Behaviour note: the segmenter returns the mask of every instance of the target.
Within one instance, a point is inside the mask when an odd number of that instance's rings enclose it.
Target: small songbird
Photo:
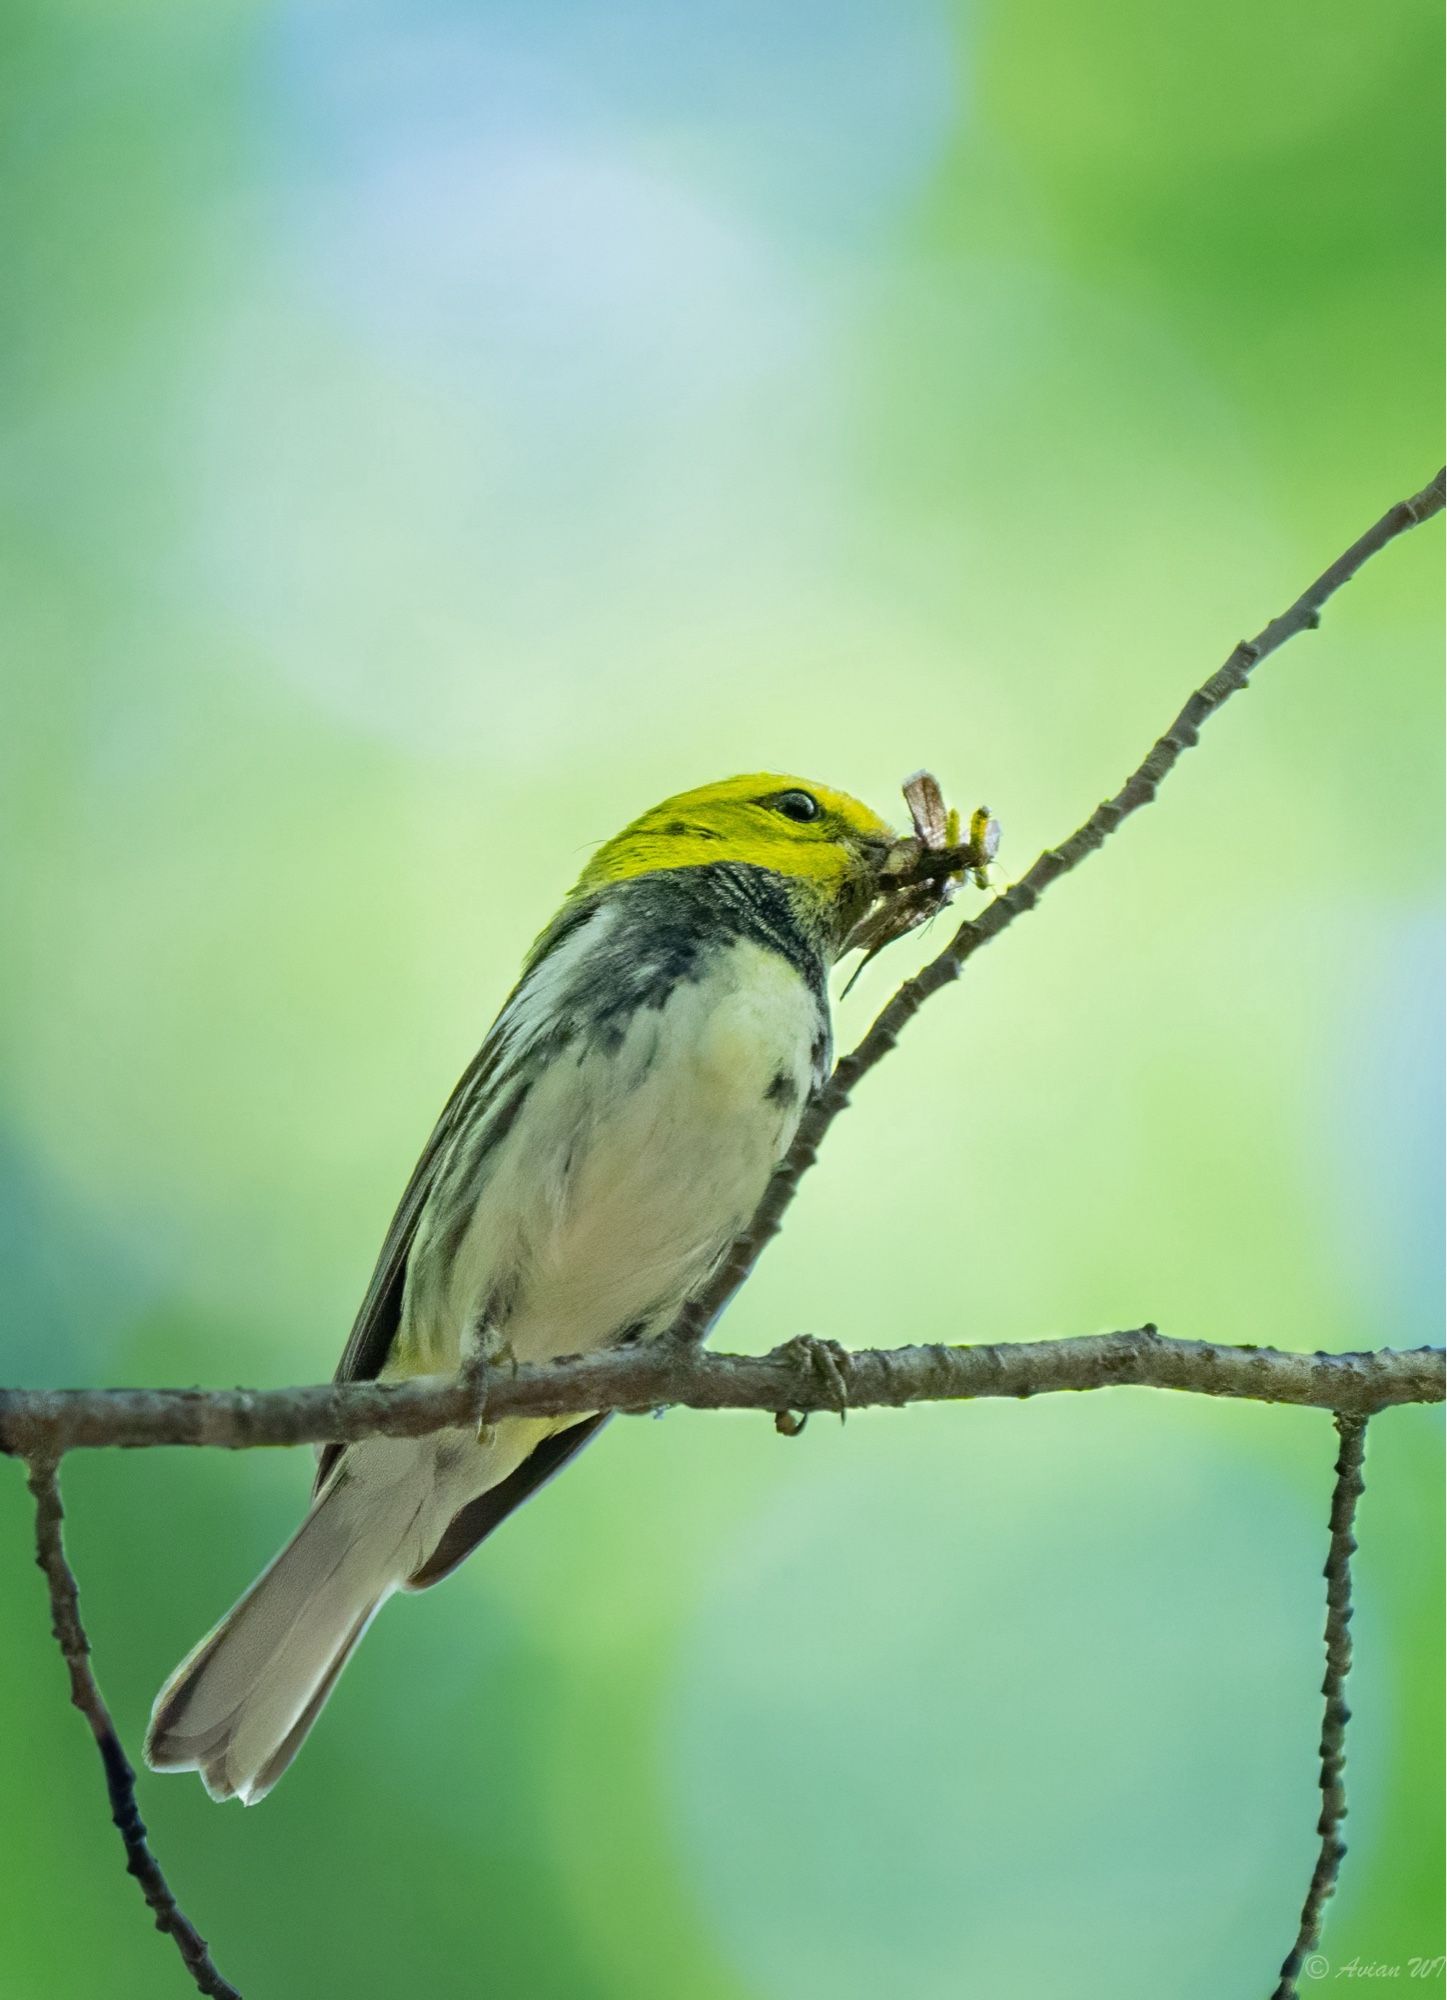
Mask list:
[[[519,982],[443,1111],[397,1209],[338,1370],[338,1381],[456,1370],[483,1337],[530,1363],[662,1335],[747,1222],[832,1058],[827,973],[874,902],[896,841],[888,825],[852,797],[792,777],[751,774],[680,794],[645,814],[600,849],[527,959]],[[197,1769],[212,1797],[259,1801],[292,1761],[378,1607],[399,1588],[422,1589],[447,1575],[607,1421],[597,1415],[504,1420],[481,1435],[457,1429],[415,1439],[374,1437],[322,1452],[311,1509],[295,1536],[164,1686],[153,1708],[145,1755],[155,1770]]]

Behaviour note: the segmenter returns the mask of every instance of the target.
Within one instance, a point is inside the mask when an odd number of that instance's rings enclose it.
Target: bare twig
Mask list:
[[[1346,1847],[1339,1830],[1348,1810],[1344,1785],[1346,1708],[1345,1686],[1351,1663],[1351,1558],[1357,1547],[1353,1532],[1355,1509],[1364,1487],[1362,1472],[1367,1419],[1339,1414],[1335,1420],[1340,1439],[1330,1517],[1329,1551],[1324,1573],[1327,1582],[1326,1671],[1322,1689],[1325,1704],[1320,1746],[1322,1808],[1318,1822],[1320,1850],[1303,1906],[1296,1940],[1284,1963],[1271,2000],[1296,2000],[1298,1975],[1319,1940],[1325,1904],[1335,1889]]]
[[[653,1342],[490,1373],[486,1387],[486,1420],[684,1406],[697,1409],[838,1410],[1132,1385],[1367,1414],[1395,1404],[1441,1402],[1445,1396],[1442,1349],[1316,1355],[1166,1338],[1146,1327],[1112,1334],[999,1345],[935,1345],[849,1352],[831,1347],[832,1370],[819,1368],[816,1341],[793,1340],[759,1357]],[[99,1446],[208,1445],[232,1448],[346,1441],[372,1435],[414,1436],[453,1426],[476,1426],[478,1386],[468,1374],[385,1384],[367,1381],[273,1390],[124,1389],[0,1391],[0,1448],[26,1456]]]
[[[1417,494],[1393,507],[1326,569],[1286,612],[1269,622],[1253,640],[1240,642],[1220,669],[1190,699],[1118,792],[1100,805],[1066,842],[1041,854],[1024,877],[960,927],[947,947],[897,990],[857,1046],[839,1061],[827,1085],[812,1101],[750,1224],[735,1242],[716,1274],[684,1309],[673,1331],[679,1340],[700,1340],[745,1280],[770,1239],[776,1234],[803,1176],[814,1163],[821,1140],[863,1076],[881,1061],[925,1002],[957,978],[969,958],[1037,904],[1048,888],[1098,849],[1129,816],[1150,802],[1180,757],[1197,742],[1202,723],[1245,686],[1254,667],[1296,635],[1319,625],[1322,606],[1370,559],[1396,538],[1443,510],[1446,469]],[[952,857],[935,853],[918,864],[932,871]]]
[[[1131,813],[1146,805],[1212,713],[1246,684],[1254,665],[1299,633],[1317,626],[1323,604],[1395,538],[1442,510],[1447,473],[1441,472],[1421,492],[1392,508],[1319,576],[1288,610],[1234,650],[1226,662],[1191,698],[1121,789],[1061,845],[1042,854],[1023,878],[959,928],[948,946],[899,989],[813,1101],[747,1229],[738,1237],[713,1278],[682,1311],[672,1333],[680,1346],[699,1341],[747,1276],[775,1233],[827,1130],[862,1077],[882,1060],[925,1001],[957,977],[968,958],[1035,905],[1048,888],[1103,844]],[[121,1441],[124,1414],[126,1442],[188,1441],[233,1444],[352,1438],[378,1431],[412,1435],[476,1415],[476,1384],[439,1380],[386,1388],[372,1383],[289,1392],[89,1392],[0,1394],[0,1447],[60,1451],[72,1444]],[[656,1356],[640,1350],[578,1364],[575,1383],[549,1373],[553,1390],[571,1397],[587,1386],[585,1409],[606,1408],[612,1369],[638,1367],[649,1379],[635,1388],[634,1401],[698,1401],[724,1357],[659,1382]],[[1437,1363],[1421,1356],[1384,1358],[1375,1382],[1421,1382],[1404,1399],[1432,1400],[1439,1396]],[[705,1398],[714,1406],[744,1400],[748,1371],[777,1361],[736,1361]],[[508,1384],[489,1389],[489,1416],[524,1407],[534,1373],[522,1368]],[[1030,1356],[1047,1372],[1065,1360],[1055,1342],[1011,1349],[1017,1368]],[[1288,1368],[1270,1377],[1278,1400],[1322,1401],[1318,1392],[1279,1393],[1278,1387],[1303,1357],[1278,1357]],[[1259,1393],[1177,1378],[1165,1386],[1197,1387],[1208,1393]],[[1091,1382],[1027,1381],[1008,1393],[1027,1393],[1036,1386],[1095,1386]],[[1382,1404],[1341,1398],[1333,1406],[1361,1413]],[[899,1385],[903,1362],[872,1364]],[[812,1406],[797,1396],[767,1402],[771,1408]],[[861,1400],[910,1400],[910,1395],[865,1394]],[[1216,1381],[1242,1379],[1228,1364]],[[1251,1366],[1268,1368],[1263,1350]],[[978,1385],[951,1393],[985,1393]]]
[[[1393,1402],[1443,1400],[1440,1352],[1308,1356],[1162,1339],[1153,1330],[1007,1347],[930,1347],[852,1354],[832,1349],[829,1368],[820,1368],[819,1342],[796,1341],[762,1358],[705,1354],[698,1345],[774,1234],[825,1133],[862,1077],[885,1056],[925,1001],[959,976],[962,966],[1150,800],[1211,713],[1244,686],[1254,665],[1299,632],[1315,626],[1325,601],[1390,541],[1444,507],[1442,473],[1423,492],[1394,508],[1329,567],[1290,609],[1234,653],[1191,699],[1122,788],[1061,845],[1042,854],[1022,879],[959,929],[949,945],[896,993],[810,1105],[749,1226],[661,1344],[503,1373],[476,1362],[454,1376],[387,1386],[369,1381],[273,1392],[162,1390],[0,1392],[0,1448],[27,1457],[37,1512],[37,1559],[49,1583],[55,1634],[69,1669],[73,1702],[86,1715],[101,1751],[116,1825],[158,1926],[171,1934],[200,1992],[239,2000],[211,1963],[204,1941],[181,1913],[147,1844],[134,1796],[134,1777],[91,1671],[74,1578],[65,1561],[57,1462],[64,1450],[85,1445],[182,1443],[239,1446],[349,1440],[372,1434],[415,1435],[452,1425],[477,1425],[484,1394],[486,1417],[649,1407],[662,1403],[807,1411],[1131,1383],[1334,1408],[1342,1434],[1329,1577],[1327,1712],[1322,1742],[1322,1853],[1277,2000],[1294,1992],[1295,1968],[1313,1939],[1340,1860],[1341,1774],[1351,1509],[1360,1481],[1361,1435],[1366,1415]],[[931,847],[892,887],[903,898],[915,883],[942,880],[982,859],[983,847]]]
[[[112,1815],[125,1847],[128,1872],[137,1880],[159,1930],[171,1935],[197,1990],[218,2000],[241,2000],[240,1993],[219,1974],[210,1958],[207,1944],[179,1907],[149,1844],[136,1801],[134,1776],[89,1663],[89,1643],[80,1615],[78,1588],[63,1548],[63,1509],[55,1458],[38,1454],[30,1460],[28,1485],[36,1506],[36,1561],[45,1576],[50,1596],[53,1632],[69,1672],[72,1703],[83,1713],[94,1735],[104,1769]]]

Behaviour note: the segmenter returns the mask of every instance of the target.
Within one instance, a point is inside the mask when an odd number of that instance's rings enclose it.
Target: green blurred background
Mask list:
[[[920,763],[1003,819],[1007,875],[1077,823],[1223,656],[1438,461],[1439,25],[1426,5],[1272,0],[725,5],[12,1],[5,14],[0,193],[0,1206],[5,1376],[30,1383],[285,1383],[329,1374],[395,1199],[440,1103],[589,845],[660,795],[741,768],[799,769],[888,805]],[[143,1778],[142,1806],[179,1893],[250,2000],[481,1994],[599,2000],[1079,2000],[1262,1995],[1286,1947],[1313,1858],[1324,1527],[1334,1442],[1326,1416],[1125,1392],[817,1421],[793,1444],[753,1415],[620,1423],[452,1583],[383,1617],[297,1768],[261,1812],[216,1809],[193,1780]],[[854,1344],[1041,1337],[1156,1320],[1169,1333],[1327,1349],[1441,1338],[1440,558],[1433,528],[1392,549],[1216,724],[1154,810],[936,1003],[850,1112],[725,1335],[752,1349],[807,1328]],[[1323,1944],[1332,1967],[1441,1951],[1440,1422],[1412,1409],[1373,1423],[1361,1529],[1348,1863]],[[187,1981],[123,1874],[93,1752],[49,1640],[20,1467],[0,1467],[2,2000],[182,1995]],[[104,1684],[134,1750],[158,1681],[290,1530],[309,1479],[304,1454],[144,1453],[69,1461],[71,1540]],[[871,968],[841,1011],[849,1040],[910,963],[904,947]]]

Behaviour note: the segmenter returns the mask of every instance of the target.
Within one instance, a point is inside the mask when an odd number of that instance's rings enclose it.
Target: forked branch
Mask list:
[[[181,1912],[148,1845],[135,1802],[134,1777],[91,1671],[75,1581],[64,1556],[57,1463],[64,1450],[85,1446],[181,1443],[241,1446],[353,1439],[380,1433],[411,1435],[480,1419],[484,1393],[487,1418],[682,1403],[701,1408],[831,1409],[1130,1383],[1333,1408],[1341,1434],[1328,1577],[1326,1712],[1322,1741],[1321,1853],[1275,2000],[1292,2000],[1297,1972],[1315,1940],[1341,1860],[1342,1775],[1351,1531],[1366,1415],[1393,1402],[1443,1400],[1441,1352],[1311,1356],[1161,1339],[1154,1330],[1006,1347],[928,1347],[849,1355],[827,1342],[798,1340],[762,1358],[705,1354],[697,1345],[747,1277],[781,1221],[832,1122],[927,1000],[959,976],[964,964],[1150,801],[1209,717],[1245,686],[1255,665],[1294,636],[1317,625],[1322,607],[1371,557],[1444,506],[1444,474],[1387,512],[1252,641],[1244,641],[1188,702],[1119,791],[957,932],[942,952],[902,984],[808,1110],[755,1215],[710,1282],[685,1308],[669,1339],[655,1346],[485,1376],[291,1390],[0,1392],[0,1449],[26,1457],[36,1506],[37,1558],[49,1584],[54,1630],[70,1674],[72,1697],[94,1732],[128,1861],[162,1930],[170,1933],[199,1992],[240,2000],[212,1964],[204,1941]],[[940,879],[983,858],[975,846],[922,853],[912,880]]]

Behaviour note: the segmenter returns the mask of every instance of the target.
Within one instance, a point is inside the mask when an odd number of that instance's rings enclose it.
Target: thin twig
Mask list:
[[[1313,1354],[1167,1338],[1147,1327],[1109,1334],[996,1345],[933,1345],[849,1352],[829,1346],[830,1366],[819,1367],[820,1342],[797,1338],[759,1357],[653,1342],[489,1373],[486,1386],[486,1420],[681,1406],[698,1409],[833,1410],[1094,1389],[1130,1385],[1366,1414],[1396,1404],[1444,1400],[1444,1355],[1441,1349]],[[235,1448],[349,1441],[372,1435],[415,1436],[450,1427],[477,1426],[478,1385],[466,1375],[421,1377],[399,1383],[356,1382],[274,1390],[125,1389],[0,1391],[0,1448],[25,1456],[102,1446],[205,1445]]]
[[[221,2000],[241,2000],[240,1993],[216,1971],[205,1941],[179,1907],[149,1844],[136,1801],[134,1776],[91,1668],[89,1642],[81,1619],[77,1584],[64,1552],[63,1509],[55,1458],[39,1455],[30,1460],[28,1484],[36,1505],[36,1562],[44,1574],[49,1588],[53,1632],[69,1672],[72,1702],[85,1716],[96,1740],[105,1774],[113,1821],[121,1835],[127,1858],[127,1871],[137,1880],[159,1930],[170,1934],[198,1991]]]
[[[1389,542],[1442,510],[1447,473],[1441,472],[1420,493],[1394,507],[1328,567],[1285,613],[1270,622],[1254,640],[1240,643],[1217,673],[1197,691],[1122,788],[1061,845],[1042,854],[1021,880],[960,927],[947,947],[899,989],[810,1105],[748,1228],[735,1241],[710,1282],[684,1307],[672,1332],[680,1348],[700,1340],[745,1279],[780,1223],[825,1134],[859,1081],[894,1047],[901,1032],[930,997],[957,977],[970,956],[1038,903],[1048,887],[1102,845],[1127,817],[1151,800],[1181,755],[1196,742],[1203,722],[1246,684],[1253,666],[1298,633],[1316,627],[1325,602]],[[377,1431],[415,1435],[475,1415],[476,1387],[455,1381],[408,1384],[387,1390],[375,1384],[266,1395],[240,1391],[208,1400],[202,1392],[160,1392],[169,1404],[127,1432],[129,1442],[295,1442],[304,1438],[344,1440]],[[0,1393],[0,1446],[12,1450],[66,1448],[67,1444],[116,1442],[122,1410],[136,1416],[139,1404],[95,1407],[92,1395],[134,1397],[145,1392],[78,1392],[69,1397]],[[638,1401],[690,1401],[696,1379],[651,1386]],[[1435,1363],[1419,1358],[1416,1369],[1428,1386],[1408,1389],[1404,1400],[1436,1400]],[[504,1400],[524,1393],[530,1372],[522,1369],[506,1391],[499,1386],[489,1395],[489,1414],[501,1414]],[[1342,1400],[1338,1406],[1364,1413],[1382,1404]],[[1401,1357],[1389,1368],[1390,1379],[1401,1380]],[[1175,1382],[1170,1385],[1211,1389],[1208,1382]],[[1315,1400],[1312,1396],[1282,1395],[1279,1400]],[[611,1407],[596,1397],[585,1408]],[[600,1357],[599,1374],[607,1375],[608,1358]]]
[[[1354,1449],[1357,1473],[1364,1416],[1390,1402],[1442,1400],[1441,1357],[1432,1353],[1313,1357],[1161,1340],[1150,1327],[1100,1338],[1004,1348],[920,1348],[850,1356],[834,1350],[821,1368],[818,1342],[798,1341],[763,1358],[705,1355],[697,1346],[772,1238],[829,1125],[928,998],[958,977],[964,963],[1150,801],[1209,715],[1246,684],[1253,666],[1297,633],[1315,626],[1325,601],[1389,541],[1443,508],[1442,474],[1423,492],[1391,510],[1253,641],[1243,643],[1192,698],[1119,792],[957,933],[945,950],[900,988],[811,1105],[747,1230],[735,1241],[711,1282],[683,1309],[666,1350],[625,1350],[487,1379],[476,1370],[394,1386],[366,1383],[270,1392],[132,1391],[0,1392],[0,1448],[26,1455],[37,1512],[37,1559],[49,1583],[55,1634],[69,1669],[73,1702],[86,1715],[102,1753],[116,1826],[159,1928],[170,1932],[200,1992],[240,2000],[211,1964],[204,1941],[180,1911],[148,1846],[135,1802],[134,1777],[90,1669],[74,1578],[64,1558],[57,1460],[74,1445],[200,1443],[237,1446],[343,1440],[378,1433],[410,1435],[477,1420],[482,1389],[488,1420],[525,1410],[562,1413],[678,1402],[701,1407],[833,1408],[951,1396],[1015,1395],[1126,1382],[1311,1405],[1326,1400],[1344,1414],[1329,1577],[1327,1716],[1322,1745],[1322,1857],[1303,1913],[1301,1939],[1314,1936],[1340,1860],[1342,1684],[1346,1670],[1351,1501],[1346,1472]]]
[[[1351,1558],[1357,1548],[1353,1527],[1356,1505],[1362,1494],[1366,1418],[1338,1414],[1335,1421],[1340,1440],[1330,1517],[1329,1551],[1324,1573],[1327,1582],[1326,1671],[1322,1689],[1325,1701],[1320,1747],[1320,1783],[1322,1806],[1317,1828],[1321,1846],[1302,1909],[1296,1940],[1284,1963],[1271,2000],[1296,2000],[1298,1975],[1319,1941],[1325,1903],[1334,1892],[1346,1847],[1339,1830],[1348,1810],[1344,1782],[1346,1724],[1350,1715],[1345,1699],[1345,1686],[1351,1663]]]
[[[828,1083],[811,1103],[750,1224],[736,1240],[716,1274],[685,1307],[674,1327],[675,1339],[700,1341],[751,1271],[769,1240],[775,1235],[805,1173],[814,1164],[824,1133],[847,1104],[857,1083],[893,1049],[906,1026],[932,996],[957,979],[968,958],[1035,906],[1049,887],[1101,847],[1130,815],[1151,802],[1179,758],[1197,742],[1202,723],[1245,686],[1254,667],[1292,638],[1319,625],[1321,608],[1363,565],[1396,538],[1443,510],[1446,468],[1420,492],[1390,509],[1310,585],[1287,611],[1268,623],[1253,640],[1240,642],[1220,669],[1194,694],[1118,792],[1100,805],[1066,841],[1042,854],[1023,878],[961,926],[944,950],[900,986],[856,1047],[839,1061]]]

